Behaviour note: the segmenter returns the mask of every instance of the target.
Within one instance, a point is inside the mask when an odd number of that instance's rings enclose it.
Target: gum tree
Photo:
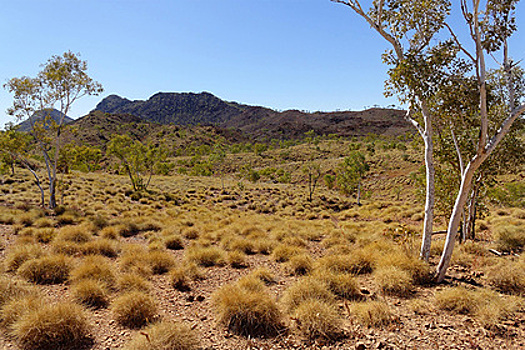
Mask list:
[[[6,111],[19,121],[28,120],[30,124],[30,133],[36,141],[38,149],[42,154],[46,167],[49,184],[49,208],[56,208],[57,168],[62,141],[61,133],[65,123],[65,117],[70,111],[73,104],[82,97],[88,95],[98,95],[103,91],[102,86],[87,75],[87,62],[80,60],[79,56],[69,51],[59,56],[52,56],[43,66],[39,74],[34,78],[25,76],[8,80],[4,86],[14,97],[13,106]],[[53,109],[58,110],[59,114],[57,120],[50,117]]]
[[[387,86],[411,106],[416,102],[426,124],[434,121],[429,101],[439,104],[445,102],[437,95],[446,87],[450,88],[450,94],[458,96],[460,89],[466,88],[468,96],[475,96],[476,103],[460,108],[451,115],[451,121],[458,121],[466,113],[476,126],[477,135],[473,154],[466,159],[459,147],[455,147],[458,162],[462,164],[461,179],[449,220],[444,250],[436,270],[437,282],[443,281],[451,258],[461,218],[476,175],[481,167],[509,132],[513,123],[525,112],[523,97],[516,93],[515,74],[517,63],[510,58],[508,40],[516,29],[515,8],[517,0],[460,0],[460,8],[470,39],[469,45],[461,42],[452,25],[447,21],[451,10],[450,1],[374,0],[370,10],[364,13],[358,0],[331,0],[347,5],[363,18],[393,46],[393,52],[385,55],[385,61],[393,67],[389,72],[390,78]],[[499,61],[504,78],[492,88],[503,90],[504,101],[491,111],[488,90],[487,55]],[[431,140],[432,134],[431,129],[425,140],[425,158],[432,157]],[[430,247],[430,233],[425,230],[422,246],[422,256],[426,258],[425,253]],[[427,161],[427,205],[429,196],[433,196],[434,184],[429,181],[429,165]],[[495,125],[490,128],[490,113],[495,113]],[[409,42],[409,49],[404,51],[402,43]],[[451,129],[454,133],[456,123],[452,122]],[[468,46],[474,46],[470,52]],[[475,83],[466,84],[469,80]]]

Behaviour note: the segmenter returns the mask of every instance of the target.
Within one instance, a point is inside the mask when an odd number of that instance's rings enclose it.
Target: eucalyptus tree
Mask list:
[[[71,110],[72,105],[83,96],[100,94],[103,90],[101,85],[87,75],[87,62],[80,59],[78,55],[69,51],[59,56],[52,56],[35,78],[26,76],[10,79],[4,86],[14,97],[13,105],[6,111],[18,120],[29,120],[30,128],[30,133],[34,138],[45,162],[49,184],[49,208],[56,208],[57,167],[62,143],[61,133],[64,126],[66,116]],[[57,120],[51,118],[51,112],[56,109],[60,112]]]
[[[364,154],[358,151],[352,151],[349,156],[344,158],[343,162],[338,165],[336,180],[340,191],[345,194],[349,195],[357,192],[356,197],[356,201],[357,205],[361,205],[360,201],[361,193],[361,186],[362,180],[367,172],[370,170]]]
[[[168,154],[167,149],[161,146],[156,146],[152,144],[144,144],[140,141],[131,139],[129,135],[114,135],[107,146],[107,153],[114,156],[119,160],[122,167],[129,177],[134,191],[146,191],[151,181],[152,176],[155,172],[157,167],[162,163],[166,161]]]
[[[458,107],[459,115],[452,114],[451,131],[457,130],[456,123],[463,115],[468,116],[477,127],[474,152],[466,158],[460,147],[455,146],[458,162],[462,164],[460,183],[449,220],[444,250],[436,270],[436,278],[439,283],[444,279],[452,254],[461,218],[477,172],[509,132],[513,123],[525,112],[525,104],[522,96],[517,92],[516,79],[516,68],[518,64],[510,58],[508,40],[516,29],[515,8],[517,0],[460,0],[460,10],[466,25],[466,31],[469,35],[469,43],[461,42],[457,33],[448,19],[452,8],[449,0],[416,1],[410,0],[374,0],[370,10],[365,13],[358,0],[331,0],[347,5],[363,18],[393,46],[393,52],[385,54],[385,61],[394,67],[389,71],[390,78],[388,82],[389,92],[397,93],[402,101],[410,103],[416,102],[425,122],[425,131],[428,122],[432,123],[435,119],[430,104],[433,99],[436,104],[445,102],[438,96],[448,85],[450,94],[458,99],[458,91],[465,88],[467,96],[474,96],[476,103]],[[503,75],[501,81],[493,88],[502,90],[503,101],[491,109],[489,94],[488,70],[486,60],[487,55],[499,62]],[[430,237],[425,230],[421,253],[425,257],[424,250],[430,248]],[[432,196],[434,184],[429,183],[429,165],[427,162],[427,205],[430,191]],[[426,159],[432,152],[426,139]],[[490,113],[494,113],[494,126],[490,127]],[[409,50],[403,51],[403,42],[409,43]],[[427,137],[432,138],[431,128]],[[474,49],[469,51],[471,45]]]

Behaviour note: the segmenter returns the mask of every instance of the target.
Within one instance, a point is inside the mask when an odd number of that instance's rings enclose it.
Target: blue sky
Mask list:
[[[34,76],[47,59],[68,50],[82,54],[81,58],[88,61],[90,75],[104,86],[105,91],[101,97],[85,97],[74,105],[70,116],[75,118],[87,114],[105,95],[116,94],[132,99],[146,99],[158,91],[193,92],[208,91],[224,99],[279,109],[324,110],[361,109],[365,106],[396,104],[396,100],[383,98],[383,88],[387,67],[381,63],[381,54],[387,47],[386,43],[349,9],[326,0],[51,0],[0,0],[0,48],[0,81],[24,75]],[[4,112],[12,103],[11,97],[3,88],[0,92],[0,127],[11,119]],[[511,49],[515,57],[525,59],[525,37],[518,32]],[[518,4],[518,25],[523,32],[525,27],[523,4]]]

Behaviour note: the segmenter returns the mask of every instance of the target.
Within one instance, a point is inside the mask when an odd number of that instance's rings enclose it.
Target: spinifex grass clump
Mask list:
[[[32,282],[40,284],[52,284],[61,283],[68,279],[72,262],[71,258],[61,255],[49,255],[36,259],[28,260],[18,269],[17,273],[21,276]]]
[[[319,300],[331,305],[335,304],[335,297],[329,289],[326,283],[319,279],[314,277],[304,277],[295,283],[285,291],[281,300],[285,308],[289,313],[293,313],[298,306],[302,303],[309,300]]]
[[[162,321],[146,328],[135,336],[131,342],[125,347],[125,350],[195,350],[199,349],[199,340],[195,333],[191,329],[188,325],[176,322]]]
[[[492,267],[488,270],[487,277],[488,282],[498,290],[505,293],[517,295],[525,295],[525,259],[522,258],[521,261],[511,262],[504,261]]]
[[[239,334],[247,336],[275,335],[282,327],[282,319],[281,314],[274,300],[268,293],[263,283],[259,280],[254,278],[258,282],[252,283],[245,281],[242,283],[229,284],[222,287],[213,294],[213,301],[219,317],[220,322],[224,324],[232,331]]]
[[[101,256],[95,255],[85,257],[79,265],[71,271],[70,278],[71,282],[76,283],[82,280],[89,279],[98,281],[104,284],[108,287],[112,287],[114,284],[116,279],[114,271],[114,267],[110,260]]]
[[[27,244],[23,245],[18,245],[9,250],[4,262],[7,271],[11,271],[13,272],[17,271],[20,266],[25,262],[29,260],[38,258],[44,255],[44,251],[40,245],[36,244]]]
[[[94,280],[90,279],[83,279],[78,282],[71,287],[71,294],[74,299],[79,302],[89,307],[98,308],[106,307],[109,301],[109,297],[106,285],[99,281]]]
[[[133,291],[123,294],[114,300],[111,306],[112,313],[117,321],[124,326],[131,328],[139,328],[153,321],[157,314],[157,306],[152,297],[142,292]]]
[[[25,313],[22,317],[12,324],[12,329],[11,334],[25,349],[76,349],[80,348],[87,343],[90,332],[90,326],[82,308],[78,305],[71,303],[59,303],[44,306],[36,310],[32,310]]]
[[[361,324],[365,326],[371,327],[378,327],[387,325],[391,323],[394,319],[393,315],[388,306],[385,302],[379,301],[366,301],[364,302],[353,302],[349,304],[349,309],[350,315],[354,318]]]
[[[342,322],[337,309],[334,305],[320,300],[306,300],[297,307],[292,318],[295,320],[300,331],[310,338],[317,338],[336,339],[341,333],[341,326]]]

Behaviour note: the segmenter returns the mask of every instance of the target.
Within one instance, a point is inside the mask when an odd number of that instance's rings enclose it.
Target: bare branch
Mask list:
[[[464,47],[460,42],[453,30],[448,23],[444,22],[445,27],[448,29],[452,37],[459,49],[473,61],[474,64],[476,61],[476,60]]]

